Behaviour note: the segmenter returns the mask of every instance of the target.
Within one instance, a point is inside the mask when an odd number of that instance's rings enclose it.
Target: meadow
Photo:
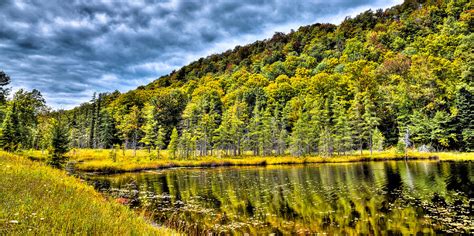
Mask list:
[[[106,198],[97,192],[90,186],[78,179],[70,176],[64,171],[52,168],[40,162],[34,161],[9,153],[1,151],[0,156],[0,235],[68,235],[72,234],[87,235],[173,235],[173,231],[150,224],[144,217],[144,213],[134,212],[127,207]]]

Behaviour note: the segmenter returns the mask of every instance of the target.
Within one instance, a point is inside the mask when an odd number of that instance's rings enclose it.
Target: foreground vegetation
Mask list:
[[[380,152],[375,152],[371,155],[369,150],[364,151],[361,156],[359,152],[341,156],[343,155],[333,157],[311,156],[298,158],[289,155],[281,156],[254,156],[250,153],[237,157],[232,156],[222,157],[213,156],[199,157],[187,159],[171,159],[167,150],[161,151],[162,158],[156,159],[153,154],[145,150],[137,150],[135,154],[134,150],[129,150],[124,153],[120,152],[116,154],[115,161],[110,155],[115,151],[104,149],[76,149],[66,154],[70,162],[74,163],[75,170],[89,172],[114,173],[171,168],[176,167],[207,167],[230,166],[255,166],[268,165],[291,164],[328,163],[354,162],[363,161],[404,160],[405,154],[397,152],[393,149]],[[420,152],[410,150],[407,154],[409,160],[424,160],[459,161],[474,161],[474,153],[438,152],[434,153]],[[35,151],[23,151],[21,155],[37,160],[46,160],[48,156],[47,152]]]
[[[7,235],[15,234],[62,235],[78,234],[83,235],[165,235],[173,233],[165,229],[154,227],[143,219],[125,207],[116,203],[108,201],[91,187],[73,177],[68,176],[65,172],[54,169],[38,162],[34,162],[5,152],[0,152],[0,235]]]

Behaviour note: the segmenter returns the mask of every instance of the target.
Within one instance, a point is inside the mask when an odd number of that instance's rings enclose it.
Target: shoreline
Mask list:
[[[246,162],[245,158],[240,159],[236,158],[235,159],[229,158],[218,160],[196,160],[192,161],[180,160],[172,160],[165,163],[151,163],[147,165],[139,165],[131,167],[111,166],[106,165],[102,166],[81,166],[81,162],[73,164],[80,164],[73,169],[80,173],[85,173],[97,175],[103,175],[127,173],[134,173],[153,170],[163,170],[175,168],[206,168],[235,167],[257,167],[277,165],[298,165],[317,164],[340,163],[345,163],[395,161],[401,161],[405,160],[410,161],[428,160],[433,161],[455,161],[453,160],[441,160],[438,156],[434,155],[435,156],[423,157],[418,156],[400,157],[390,157],[376,158],[363,156],[358,158],[348,157],[330,157],[302,158],[290,157],[296,160],[290,160],[284,159],[280,161],[274,159],[283,158],[285,157],[268,157],[250,158],[250,163]],[[470,160],[458,160],[461,161],[472,161]]]
[[[117,154],[115,162],[110,157],[110,149],[77,149],[67,153],[68,163],[67,168],[79,173],[93,173],[99,175],[114,174],[166,169],[175,168],[210,168],[236,166],[258,166],[281,165],[318,164],[319,163],[343,163],[385,161],[416,160],[458,161],[474,161],[474,153],[464,152],[420,152],[412,150],[408,150],[408,156],[406,159],[404,154],[396,153],[394,149],[389,149],[382,151],[376,151],[371,155],[369,151],[365,150],[362,154],[353,152],[346,155],[338,155],[330,157],[314,156],[297,157],[288,155],[280,156],[259,156],[245,155],[232,157],[232,156],[223,157],[211,156],[196,157],[188,159],[169,159],[169,153],[165,150],[162,151],[159,159],[152,158],[150,153],[145,150],[137,150],[135,156],[132,150],[128,150],[123,153]],[[21,155],[32,160],[42,162],[46,160],[47,154],[40,151],[24,151]]]

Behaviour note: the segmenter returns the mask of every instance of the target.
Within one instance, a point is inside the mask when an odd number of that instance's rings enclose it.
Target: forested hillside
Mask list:
[[[183,158],[202,155],[238,155],[251,151],[255,155],[338,155],[362,149],[376,150],[397,146],[437,150],[474,151],[474,106],[473,97],[474,17],[473,2],[468,0],[442,0],[438,1],[408,0],[402,4],[386,10],[367,11],[354,18],[348,18],[339,25],[317,24],[302,27],[288,34],[276,33],[272,38],[200,59],[149,84],[123,94],[118,92],[98,94],[89,102],[71,110],[55,112],[25,110],[22,114],[32,120],[27,128],[19,130],[17,113],[20,94],[6,104],[0,141],[4,148],[41,148],[49,137],[45,131],[51,125],[50,118],[59,119],[69,136],[69,146],[73,148],[112,148],[115,144],[129,148],[168,149],[172,156]],[[37,108],[42,107],[42,99],[35,99],[40,103]],[[21,91],[31,97],[38,95]],[[17,139],[24,136],[33,138]]]

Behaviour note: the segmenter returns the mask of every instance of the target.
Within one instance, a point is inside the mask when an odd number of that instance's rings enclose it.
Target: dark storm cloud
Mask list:
[[[183,0],[169,1],[137,0],[133,1],[117,0],[77,0],[73,1],[51,0],[0,0],[0,68],[12,77],[14,90],[20,88],[32,89],[36,88],[43,92],[49,104],[57,108],[68,108],[88,100],[94,91],[111,91],[117,89],[124,91],[149,82],[158,77],[203,56],[232,48],[238,44],[244,44],[271,36],[274,31],[287,31],[298,26],[319,22],[331,22],[336,23],[346,16],[368,9],[384,8],[399,3],[400,0],[385,1],[381,0],[358,1],[344,0],[299,0],[294,1],[274,0],[247,0],[197,1]]]

